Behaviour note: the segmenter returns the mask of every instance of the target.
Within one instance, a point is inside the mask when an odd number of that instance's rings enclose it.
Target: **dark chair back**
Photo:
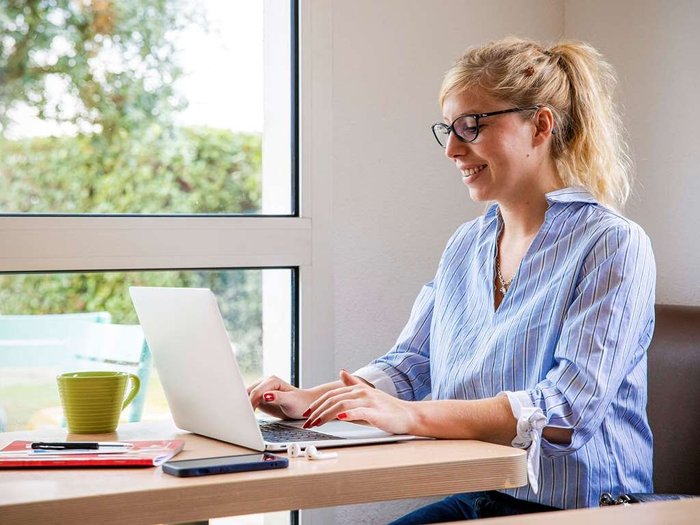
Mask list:
[[[700,307],[665,305],[657,305],[655,330],[648,353],[648,415],[654,438],[654,492],[661,493],[700,494]]]

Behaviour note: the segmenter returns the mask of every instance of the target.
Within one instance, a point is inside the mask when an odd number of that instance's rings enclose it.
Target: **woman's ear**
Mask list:
[[[535,131],[533,135],[533,146],[539,146],[546,142],[554,132],[554,116],[550,108],[544,106],[539,108],[536,114],[535,114],[533,122],[535,126]]]

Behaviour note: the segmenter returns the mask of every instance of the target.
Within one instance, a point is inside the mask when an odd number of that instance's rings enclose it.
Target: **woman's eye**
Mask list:
[[[460,126],[456,131],[457,135],[466,140],[471,141],[476,136],[478,127],[474,126]]]

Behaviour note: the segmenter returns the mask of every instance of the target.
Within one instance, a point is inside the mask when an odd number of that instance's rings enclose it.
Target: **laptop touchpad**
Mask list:
[[[313,428],[317,431],[330,434],[353,439],[387,436],[393,435],[374,427],[362,424],[356,424],[349,422],[343,422],[335,420]]]

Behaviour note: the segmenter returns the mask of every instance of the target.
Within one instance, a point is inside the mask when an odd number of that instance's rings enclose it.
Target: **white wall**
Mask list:
[[[698,94],[700,87],[700,4],[697,0],[614,0],[566,0],[565,5],[565,33],[567,37],[588,41],[602,52],[617,70],[620,78],[620,101],[624,109],[624,120],[629,133],[631,150],[636,164],[637,183],[627,208],[628,215],[645,229],[652,241],[657,263],[657,303],[700,305],[700,202],[700,106]]]

